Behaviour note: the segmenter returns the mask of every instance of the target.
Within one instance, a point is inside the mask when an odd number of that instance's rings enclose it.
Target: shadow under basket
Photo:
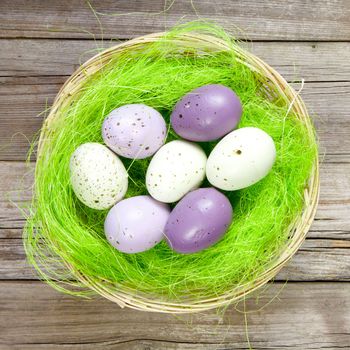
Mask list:
[[[116,286],[103,279],[87,277],[68,264],[66,264],[72,276],[85,286],[122,307],[128,307],[144,311],[170,313],[184,313],[199,312],[224,306],[243,298],[265,284],[274,277],[296,252],[303,242],[315,215],[319,194],[319,174],[317,155],[309,179],[308,184],[304,191],[304,209],[289,228],[286,234],[289,238],[279,255],[253,282],[233,287],[220,295],[216,295],[209,298],[178,300],[171,301],[140,293],[122,285]],[[233,49],[237,59],[251,70],[264,77],[264,85],[268,96],[276,96],[285,101],[286,105],[290,105],[291,110],[296,117],[301,119],[307,129],[310,138],[315,139],[314,128],[304,104],[299,96],[281,75],[260,59],[237,45],[229,46],[225,40],[209,35],[191,33],[179,34],[176,40],[180,52],[184,52],[190,47],[206,52],[219,52]],[[43,146],[47,141],[51,122],[60,117],[60,111],[71,103],[76,95],[89,77],[100,71],[112,59],[124,52],[142,50],[163,37],[165,33],[156,33],[131,40],[112,47],[96,55],[84,64],[68,79],[59,92],[46,120],[40,136],[38,151],[38,157],[43,156]]]

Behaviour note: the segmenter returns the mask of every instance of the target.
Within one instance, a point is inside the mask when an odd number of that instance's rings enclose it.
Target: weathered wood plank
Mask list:
[[[350,281],[350,240],[334,239],[316,239],[308,238],[297,253],[275,278],[276,281]],[[39,279],[35,270],[26,260],[22,239],[0,239],[0,280],[28,280]],[[18,235],[22,231],[18,229]]]
[[[54,77],[38,77],[0,78],[0,159],[14,160],[20,158],[25,159],[31,143],[34,137],[41,127],[45,113],[44,112],[52,103],[54,97],[63,83],[66,77]]]
[[[30,166],[23,162],[0,162],[0,226],[2,228],[14,228],[23,227],[24,217],[22,211],[30,203],[32,192],[32,186],[34,181],[33,170],[33,162]]]
[[[201,314],[176,317],[171,315],[140,312],[127,309],[122,309],[108,301],[100,298],[88,301],[61,294],[38,282],[20,282],[0,282],[0,308],[2,316],[0,320],[0,349],[15,349],[19,350],[36,349],[54,349],[61,347],[71,350],[80,349],[152,349],[156,350],[161,349],[245,349],[249,347],[246,338],[244,315],[230,306],[223,315],[214,311]],[[349,299],[350,283],[290,283],[286,285],[275,283],[259,293],[259,298],[246,301],[248,332],[251,345],[255,349],[294,349],[298,350],[313,349],[347,349],[350,343],[350,304]],[[242,311],[245,306],[241,303],[235,308]],[[265,305],[263,311],[258,310]]]
[[[41,77],[21,78],[0,78],[0,159],[4,159],[11,160],[18,159],[20,154],[21,160],[25,160],[31,143],[37,133],[40,129],[44,118],[44,112],[52,103],[54,97],[63,83],[64,77],[51,77],[45,78]]]
[[[294,281],[348,281],[350,280],[350,253],[349,255],[350,244],[350,240],[328,239],[314,239],[308,238],[304,243],[297,253],[292,259],[281,271],[276,277],[276,280],[283,281],[283,280]],[[347,237],[350,238],[350,232]]]
[[[310,42],[255,42],[242,44],[275,68],[288,80],[293,81],[303,78],[307,81],[350,81],[350,42],[320,42],[316,43]],[[52,40],[16,39],[12,40],[2,39],[0,43],[1,47],[0,56],[0,76],[16,76],[69,75],[82,63],[95,54],[103,47],[110,47],[118,42],[107,41],[103,42],[90,40]]]
[[[25,160],[30,143],[36,133],[40,130],[46,109],[51,105],[54,97],[67,76],[55,76],[39,77],[0,77],[0,160]],[[348,111],[350,110],[350,82],[319,82],[317,83],[306,83],[301,95],[304,99],[317,126],[321,147],[321,154],[350,154],[350,128]],[[300,84],[294,84],[296,89],[300,89]]]
[[[105,38],[128,38],[144,34],[163,30],[177,23],[201,18],[208,19],[222,25],[226,28],[234,31],[239,37],[248,37],[253,40],[350,40],[350,3],[345,0],[319,1],[305,1],[301,0],[285,1],[272,0],[268,2],[261,0],[238,1],[218,0],[214,1],[204,0],[198,1],[176,0],[131,1],[125,0],[120,1],[105,0],[90,2],[96,11],[114,16],[103,15],[99,16]],[[90,38],[94,35],[101,37],[101,28],[87,2],[80,0],[47,1],[43,2],[39,0],[27,2],[16,0],[3,0],[0,16],[0,37],[72,38]],[[161,13],[167,8],[166,13]]]

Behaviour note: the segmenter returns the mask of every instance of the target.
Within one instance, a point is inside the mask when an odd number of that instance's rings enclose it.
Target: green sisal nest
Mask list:
[[[263,273],[276,264],[295,234],[289,228],[302,219],[305,207],[309,206],[304,193],[317,163],[317,144],[309,119],[299,115],[292,98],[287,98],[264,75],[264,71],[255,69],[249,55],[221,29],[215,26],[201,23],[191,23],[176,28],[163,35],[155,35],[136,40],[101,54],[80,68],[60,92],[41,134],[35,173],[35,190],[31,213],[25,229],[25,247],[29,261],[37,268],[41,277],[60,290],[74,295],[86,296],[96,291],[112,299],[113,293],[122,293],[115,300],[123,305],[128,296],[175,305],[198,303],[204,300],[217,298],[242,286],[253,288]],[[106,240],[103,227],[107,212],[90,209],[78,201],[72,190],[69,177],[69,160],[72,152],[84,142],[102,142],[101,125],[106,115],[115,108],[129,103],[144,103],[158,110],[169,124],[169,116],[176,102],[188,92],[200,86],[213,83],[227,86],[233,89],[243,102],[243,113],[239,127],[254,126],[266,131],[274,140],[277,152],[276,162],[268,176],[256,184],[243,190],[225,193],[233,206],[234,219],[225,236],[213,246],[195,254],[183,255],[172,251],[164,241],[145,253],[125,254],[113,248]],[[150,160],[130,160],[122,158],[130,178],[126,197],[146,194],[145,173]],[[201,144],[207,155],[215,145],[215,141]],[[168,141],[179,138],[169,126]],[[291,90],[296,99],[300,98]]]

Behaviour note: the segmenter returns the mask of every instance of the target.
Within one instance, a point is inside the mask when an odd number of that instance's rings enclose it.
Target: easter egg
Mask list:
[[[153,108],[143,104],[128,104],[120,107],[112,111],[105,119],[102,126],[102,136],[105,143],[109,148],[119,155],[127,158],[136,159],[142,159],[153,155],[164,143],[166,136],[166,124],[161,114]]]
[[[129,253],[136,253],[145,251],[153,247],[163,239],[164,228],[170,213],[170,210],[167,204],[161,203],[149,196],[143,195],[124,199],[111,208],[105,220],[104,228],[107,239],[115,248],[122,252]]]
[[[206,172],[207,178],[212,185],[224,190],[238,190],[254,184],[266,176],[272,167],[276,157],[276,152],[275,145],[271,137],[261,129],[253,127],[246,127],[235,130],[224,137],[213,149],[209,156],[206,168]]]
[[[230,224],[232,219],[232,207],[225,195],[213,188],[200,188],[189,193],[182,198],[172,211],[165,227],[165,235],[169,245],[172,249],[180,253],[191,253],[200,251],[214,244],[223,236]]]
[[[119,158],[110,150],[106,147],[98,143],[86,143],[79,146],[72,154],[70,160],[70,178],[72,187],[78,199],[90,208],[102,210],[107,209],[123,198],[127,190],[128,184],[128,176],[125,167]]]
[[[207,157],[202,149],[196,144],[180,140],[176,140],[166,144],[159,149],[152,159],[148,167],[146,175],[146,183],[147,189],[150,195],[159,201],[169,203],[177,201],[181,198],[188,192],[200,186],[205,176],[205,169]]]
[[[228,87],[218,84],[210,84],[198,88],[185,95],[176,105],[171,115],[171,124],[176,133],[185,139],[193,141],[212,141],[220,138],[235,128],[239,121],[242,113],[242,106],[240,101],[236,94]]]
[[[176,202],[188,192],[200,186],[205,176],[205,167],[207,158],[203,150],[197,145],[188,141],[176,140],[168,143],[161,147],[152,159],[148,167],[146,175],[146,184],[149,194],[154,198],[162,202],[169,203]]]

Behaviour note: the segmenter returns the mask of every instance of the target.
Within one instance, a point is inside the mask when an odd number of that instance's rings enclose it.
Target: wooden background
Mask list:
[[[93,1],[92,5],[99,13],[114,13],[114,16],[99,15],[105,42],[101,42],[101,27],[86,2],[81,0],[39,1],[0,0],[0,349],[160,349],[248,349],[242,304],[229,308],[223,316],[213,311],[204,314],[178,317],[125,310],[101,298],[87,301],[60,294],[39,281],[32,269],[26,263],[21,240],[23,217],[11,200],[23,204],[30,199],[33,178],[24,163],[31,139],[41,126],[43,115],[38,116],[52,101],[60,86],[80,63],[96,52],[96,47],[112,45],[111,39],[122,40],[152,32],[161,31],[182,20],[196,19],[196,13],[224,25],[228,29],[239,26],[238,36],[252,39],[246,46],[277,69],[298,88],[301,77],[307,80],[302,94],[317,124],[321,146],[321,196],[316,219],[303,246],[287,267],[278,276],[276,282],[260,293],[259,301],[253,299],[246,302],[248,330],[251,346],[256,349],[350,349],[350,127],[350,0],[313,1],[309,0],[278,1],[246,0],[193,0],[194,9],[189,0],[177,0],[166,13],[160,13],[166,4],[160,0]]]

